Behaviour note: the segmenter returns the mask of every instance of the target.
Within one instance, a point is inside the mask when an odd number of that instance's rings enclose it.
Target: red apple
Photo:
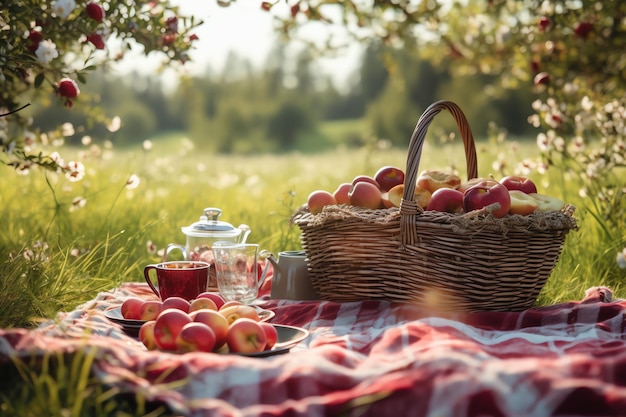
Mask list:
[[[509,212],[511,214],[527,215],[532,213],[536,211],[539,205],[537,201],[530,195],[522,191],[518,190],[509,190],[511,201]]]
[[[525,177],[519,176],[506,176],[500,180],[500,183],[504,185],[508,190],[518,190],[528,194],[538,192],[535,183],[531,180]]]
[[[142,305],[140,309],[140,319],[146,321],[155,320],[161,312],[163,310],[161,301],[151,300],[146,300]]]
[[[456,175],[437,170],[425,170],[420,173],[417,180],[417,186],[418,186],[427,190],[432,194],[436,189],[443,188],[450,188],[457,189],[461,183],[461,179]]]
[[[182,311],[188,314],[190,307],[190,302],[185,299],[181,297],[174,296],[166,299],[162,301],[162,306],[163,310],[170,308],[174,308]]]
[[[160,349],[173,351],[176,350],[176,339],[179,333],[184,326],[192,321],[188,314],[178,309],[170,308],[161,312],[157,318],[154,327],[154,335],[157,345]]]
[[[383,208],[382,193],[378,186],[366,181],[359,181],[353,185],[348,195],[350,200],[350,205],[372,209]]]
[[[158,348],[154,334],[154,328],[156,321],[152,320],[144,323],[140,328],[138,335],[139,340],[141,341],[148,350],[154,350]]]
[[[349,183],[343,183],[338,186],[338,187],[333,193],[333,195],[338,205],[339,204],[350,204],[350,200],[348,196],[348,194],[353,184]]]
[[[266,343],[265,350],[271,350],[277,342],[278,338],[278,333],[275,327],[271,324],[266,322],[261,322],[260,324],[265,333],[266,339]]]
[[[365,175],[357,175],[353,180],[351,184],[353,188],[357,183],[364,182],[369,183],[375,186],[380,190],[380,186],[377,181],[373,178],[369,176]]]
[[[230,326],[235,321],[240,318],[247,318],[256,321],[260,320],[258,313],[255,307],[248,305],[233,305],[219,310],[219,313],[223,315],[227,320]]]
[[[445,188],[441,188],[434,191],[426,208],[427,211],[436,211],[462,214],[464,210],[463,205],[463,193],[455,189]]]
[[[485,178],[474,178],[467,181],[461,183],[457,189],[458,190],[463,193],[468,189],[475,185],[484,181],[496,181],[491,179]]]
[[[555,197],[550,196],[537,193],[528,194],[535,199],[538,204],[537,211],[541,212],[560,211],[565,205],[563,201]]]
[[[266,345],[267,339],[266,333],[259,323],[251,319],[245,318],[240,318],[231,324],[229,330],[227,337],[227,344],[231,352],[244,353],[254,353],[263,351]]]
[[[463,201],[463,205],[465,212],[481,209],[495,203],[499,203],[500,207],[493,211],[492,210],[493,217],[503,217],[508,213],[511,202],[509,191],[505,186],[496,181],[484,181],[468,189],[464,194]]]
[[[218,310],[221,310],[231,306],[235,306],[244,305],[242,302],[235,300],[228,300],[230,301],[226,301]]]
[[[317,190],[310,193],[307,199],[307,203],[309,210],[312,214],[317,214],[321,212],[323,208],[327,205],[334,205],[338,203],[335,198],[330,192],[323,190]]]
[[[430,200],[431,196],[431,192],[417,185],[414,192],[414,199],[419,207],[426,208]],[[391,203],[396,207],[400,207],[400,204],[403,197],[404,189],[404,184],[399,184],[391,189],[388,193],[388,198]]]
[[[141,314],[140,309],[144,302],[144,300],[137,298],[130,298],[125,300],[121,306],[120,310],[123,318],[127,319],[138,320],[141,318]]]
[[[189,308],[189,312],[191,312],[203,309],[208,309],[217,311],[218,309],[215,303],[212,299],[206,298],[196,298],[190,302]]]
[[[589,22],[583,21],[577,23],[576,24],[574,28],[575,35],[582,38],[587,38],[589,34],[593,31],[593,24]]]
[[[191,322],[184,325],[178,334],[175,341],[177,352],[191,352],[195,351],[210,352],[215,348],[216,337],[212,329],[204,323],[196,322]]]
[[[225,316],[214,310],[197,310],[189,314],[190,318],[195,322],[204,323],[212,329],[215,335],[215,348],[219,348],[226,343],[226,340],[229,329],[229,323]]]
[[[382,191],[386,192],[395,186],[404,183],[405,174],[403,170],[399,168],[391,166],[383,166],[376,172],[373,178],[377,182],[379,186]]]
[[[203,298],[207,298],[212,300],[215,304],[218,310],[221,307],[225,302],[224,298],[218,293],[212,292],[203,292],[196,297],[196,299]],[[207,252],[212,252],[210,251],[204,251]]]
[[[550,77],[548,73],[546,72],[540,72],[535,75],[533,82],[535,86],[544,86],[549,84],[550,82]]]

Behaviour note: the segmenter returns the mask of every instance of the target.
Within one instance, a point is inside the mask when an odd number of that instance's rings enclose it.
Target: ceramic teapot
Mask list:
[[[262,257],[264,257],[272,264],[273,270],[271,293],[271,298],[276,299],[305,300],[318,300],[317,294],[312,285],[308,272],[305,251],[283,251],[278,253],[278,260],[270,253],[266,251],[262,251]]]
[[[186,245],[171,243],[167,246],[164,256],[164,261],[168,261],[171,253],[175,251],[181,251],[183,255],[184,260],[209,262],[213,266],[213,258],[212,247],[215,242],[245,243],[247,238],[250,233],[250,229],[247,225],[243,224],[236,228],[229,223],[217,220],[223,211],[218,208],[212,208],[204,208],[204,214],[200,217],[198,221],[186,227],[181,228],[186,237]]]

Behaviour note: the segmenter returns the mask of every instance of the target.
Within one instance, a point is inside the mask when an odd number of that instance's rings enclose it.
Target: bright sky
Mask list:
[[[277,41],[277,36],[273,28],[274,22],[273,12],[262,11],[260,7],[261,1],[251,0],[237,0],[228,7],[218,7],[216,0],[171,0],[172,4],[180,6],[181,15],[193,15],[205,21],[195,32],[199,38],[195,43],[196,49],[191,52],[192,62],[185,64],[185,70],[194,73],[203,72],[209,66],[217,71],[221,71],[227,56],[231,50],[248,59],[258,68],[264,65],[270,51]],[[343,58],[323,58],[319,63],[324,73],[332,74],[339,86],[353,71],[361,50],[356,46],[346,51]],[[122,71],[139,70],[150,70],[156,67],[160,60],[144,58],[140,53],[135,59],[124,59],[119,67]],[[176,77],[176,73],[169,72],[163,75],[171,80]],[[284,6],[284,2],[279,2],[276,7]],[[314,31],[309,31],[314,36],[320,38]]]

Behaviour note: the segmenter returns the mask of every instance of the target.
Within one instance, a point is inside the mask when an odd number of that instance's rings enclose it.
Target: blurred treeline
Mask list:
[[[386,139],[394,146],[405,147],[419,116],[429,104],[440,99],[454,100],[462,107],[477,137],[485,137],[489,129],[498,126],[514,136],[528,136],[532,129],[525,119],[531,112],[532,92],[528,85],[501,87],[497,77],[478,74],[453,75],[453,59],[444,59],[436,65],[413,52],[405,50],[390,50],[378,44],[370,44],[363,52],[360,64],[346,85],[336,86],[330,76],[321,73],[313,56],[305,50],[293,58],[284,47],[278,46],[269,54],[264,68],[256,69],[244,57],[231,53],[222,72],[218,73],[208,68],[204,74],[185,79],[172,91],[165,90],[161,75],[113,74],[104,70],[90,75],[88,85],[81,86],[81,100],[88,96],[94,103],[94,107],[79,102],[69,111],[58,106],[39,107],[34,115],[37,127],[48,129],[58,125],[58,120],[68,120],[81,132],[67,139],[69,143],[78,142],[83,135],[110,140],[117,146],[133,145],[167,132],[183,132],[202,149],[222,153],[279,152],[297,149],[309,151],[322,150],[333,145],[319,130],[326,122],[353,121],[359,128],[341,130],[342,137],[337,139],[347,146],[361,146],[373,139]],[[92,121],[99,117],[116,115],[122,119],[122,128],[112,134],[103,125]],[[451,120],[446,128],[454,128]]]

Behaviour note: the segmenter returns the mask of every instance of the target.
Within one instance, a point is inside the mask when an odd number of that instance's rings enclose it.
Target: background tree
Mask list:
[[[170,6],[168,1],[154,2],[129,2],[117,0],[17,0],[6,3],[0,10],[0,78],[3,86],[0,91],[0,144],[2,151],[0,162],[23,171],[37,165],[56,170],[65,171],[76,178],[70,167],[59,165],[60,159],[53,159],[41,153],[42,135],[48,140],[54,139],[55,131],[45,132],[32,128],[29,111],[22,108],[32,101],[45,101],[55,99],[67,107],[73,107],[103,122],[107,119],[93,108],[94,102],[84,103],[79,84],[85,83],[87,72],[123,57],[126,51],[139,44],[146,54],[161,53],[166,64],[177,62],[183,63],[189,59],[188,54],[196,37],[192,31],[199,23],[192,17],[179,16],[178,8]]]

